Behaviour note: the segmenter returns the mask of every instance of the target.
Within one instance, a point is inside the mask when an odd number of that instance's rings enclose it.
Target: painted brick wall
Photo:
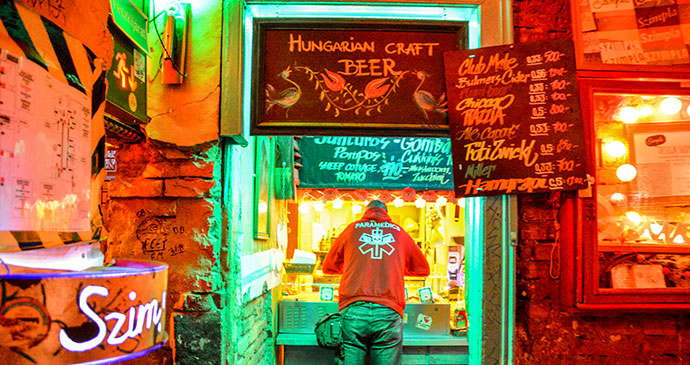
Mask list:
[[[135,144],[122,143],[109,135],[108,142],[116,148],[117,170],[112,181],[105,183],[103,210],[104,219],[109,235],[104,249],[107,261],[113,258],[131,258],[162,261],[170,266],[166,312],[166,327],[171,339],[169,346],[133,363],[172,363],[172,343],[178,342],[177,355],[194,356],[201,359],[214,352],[209,349],[217,348],[214,364],[219,362],[219,336],[210,336],[215,332],[220,333],[219,297],[213,294],[220,290],[219,256],[220,246],[220,155],[217,143],[209,143],[187,148],[150,140]]]

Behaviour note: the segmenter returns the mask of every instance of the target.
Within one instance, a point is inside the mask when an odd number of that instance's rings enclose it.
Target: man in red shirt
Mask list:
[[[360,365],[365,363],[365,357],[368,351],[372,365],[402,364],[402,336],[403,328],[402,317],[406,302],[405,297],[404,276],[427,276],[430,272],[427,260],[412,238],[398,225],[392,222],[388,215],[386,205],[377,199],[369,203],[361,219],[350,224],[336,239],[323,262],[323,272],[327,274],[341,274],[339,293],[339,310],[342,316],[343,350],[345,364]]]

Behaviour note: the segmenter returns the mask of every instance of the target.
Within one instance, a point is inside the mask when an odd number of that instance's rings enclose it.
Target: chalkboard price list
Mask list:
[[[444,53],[444,60],[450,122],[451,144],[453,159],[454,189],[457,197],[511,194],[581,189],[587,186],[584,162],[583,135],[576,82],[572,42],[568,40],[547,41]]]

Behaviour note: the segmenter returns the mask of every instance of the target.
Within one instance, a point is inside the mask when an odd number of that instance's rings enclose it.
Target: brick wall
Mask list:
[[[551,259],[552,254],[557,257],[559,253],[553,250],[555,235],[554,216],[549,193],[519,196],[519,243],[517,251],[516,312],[516,337],[515,358],[517,364],[679,364],[690,361],[690,318],[687,314],[641,313],[624,313],[606,316],[591,316],[567,313],[560,305],[560,279],[558,275],[558,261]],[[515,0],[514,8],[515,42],[525,42],[553,38],[570,38],[570,18],[568,2],[563,0]]]
[[[551,278],[550,269],[554,269],[557,278],[557,261],[550,261],[555,235],[554,221],[548,193],[521,196],[519,200],[519,222],[520,238],[517,252],[516,313],[516,341],[515,356],[517,364],[679,364],[690,361],[690,318],[687,314],[643,313],[624,313],[606,316],[591,316],[567,313],[560,305],[559,289],[560,279]]]

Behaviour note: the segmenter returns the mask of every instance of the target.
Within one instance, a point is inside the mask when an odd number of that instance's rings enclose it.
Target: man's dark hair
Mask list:
[[[387,208],[386,204],[379,200],[373,200],[367,205],[367,209],[373,207],[378,207],[383,209],[387,212],[388,211]]]

